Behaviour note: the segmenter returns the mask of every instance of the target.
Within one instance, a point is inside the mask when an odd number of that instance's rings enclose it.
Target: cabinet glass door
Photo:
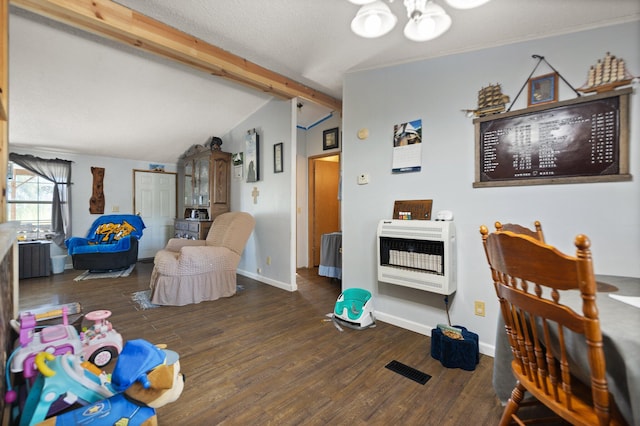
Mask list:
[[[190,161],[185,164],[184,189],[184,202],[185,206],[190,206],[194,205],[194,196],[193,167],[193,163]]]
[[[197,189],[196,194],[198,198],[196,203],[201,206],[209,206],[209,160],[208,156],[198,159],[196,163],[196,167],[198,171],[198,176]]]

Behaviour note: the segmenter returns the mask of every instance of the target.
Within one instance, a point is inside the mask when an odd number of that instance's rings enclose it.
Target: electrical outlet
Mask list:
[[[485,315],[485,302],[481,301],[475,301],[474,304],[474,311],[475,315],[484,317]]]
[[[121,211],[119,209],[119,205],[113,205],[112,208],[112,212],[117,212]]]
[[[358,185],[364,185],[369,183],[369,174],[367,173],[362,173],[358,175],[358,177],[357,181]]]
[[[260,274],[262,273],[262,269],[261,268],[257,268],[257,273]]]
[[[267,256],[266,260],[266,264],[269,265],[271,265],[271,257],[269,256]]]

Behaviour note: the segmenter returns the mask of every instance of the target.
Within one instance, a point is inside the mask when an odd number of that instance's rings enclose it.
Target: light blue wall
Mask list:
[[[335,154],[339,153],[342,143],[341,127],[342,127],[340,114],[334,113],[332,115],[322,122],[306,131],[307,145],[307,157],[330,154]],[[323,140],[323,131],[337,127],[339,128],[339,146],[335,149],[324,150],[322,142]]]
[[[298,129],[296,125],[296,101],[272,101],[244,121],[223,137],[223,149],[233,153],[243,151],[247,130],[255,128],[260,136],[262,177],[258,183],[245,183],[246,178],[232,180],[231,211],[243,210],[253,214],[257,220],[256,228],[245,249],[238,270],[241,274],[289,291],[297,290],[295,268],[308,266],[308,182],[307,161],[309,157],[334,152],[340,150],[322,151],[322,131],[342,125],[338,114],[307,130]],[[273,144],[284,142],[284,172],[273,173]],[[259,192],[258,201],[254,205],[251,193],[255,185]],[[272,261],[267,265],[267,256]]]
[[[308,180],[307,131],[298,128],[296,134],[297,134],[296,167],[296,183],[297,181],[296,193],[296,268],[308,266],[308,247],[307,243],[308,239]]]
[[[295,196],[295,165],[295,114],[294,101],[272,101],[237,126],[228,134],[222,137],[224,143],[222,149],[233,153],[245,151],[245,139],[248,130],[255,129],[260,137],[260,151],[261,177],[258,182],[246,183],[246,172],[243,179],[232,179],[231,210],[251,213],[256,218],[256,227],[246,247],[238,268],[239,272],[245,275],[284,289],[295,290],[295,244],[294,231],[292,226],[295,222],[295,205],[293,201]],[[284,145],[284,165],[282,173],[274,173],[273,145],[280,142]],[[260,192],[255,204],[251,194],[254,187]],[[271,258],[271,264],[267,264],[267,257]]]
[[[631,95],[630,161],[632,182],[487,188],[474,189],[474,124],[459,110],[476,107],[476,91],[489,83],[499,82],[513,99],[535,65],[532,53],[543,55],[576,88],[584,83],[588,68],[608,51],[625,59],[630,72],[640,75],[640,22],[385,68],[348,74],[345,79],[342,124],[337,116],[303,133],[296,129],[295,101],[272,101],[223,137],[223,150],[230,152],[244,151],[245,131],[255,128],[261,136],[262,180],[253,184],[232,178],[231,209],[252,212],[258,223],[239,265],[240,273],[287,290],[295,290],[296,247],[301,258],[300,244],[308,244],[296,223],[306,219],[306,158],[322,153],[322,129],[341,127],[343,190],[342,213],[343,237],[343,287],[362,287],[373,291],[377,318],[428,335],[432,326],[447,321],[442,296],[377,282],[375,236],[378,220],[392,216],[394,199],[434,199],[433,210],[452,209],[458,234],[458,292],[450,299],[452,323],[465,325],[480,335],[482,352],[492,354],[498,311],[477,227],[499,221],[529,224],[541,219],[548,242],[571,254],[574,236],[585,232],[592,240],[596,273],[640,276],[640,185],[637,180],[640,170],[640,96]],[[90,166],[105,167],[106,211],[118,204],[122,213],[132,212],[133,169],[148,169],[148,162],[85,156],[37,153],[11,146],[11,151],[73,160],[73,234],[86,232],[93,220],[87,209],[92,187]],[[424,142],[421,173],[391,175],[392,133],[394,124],[422,118]],[[273,174],[273,144],[284,142],[284,173]],[[474,300],[486,301],[487,317],[473,316]],[[572,90],[560,82],[560,101],[574,96]],[[357,174],[370,173],[369,185],[356,185]],[[369,128],[370,137],[363,141],[355,137],[359,128]],[[513,110],[524,108],[527,102],[523,92]],[[255,205],[251,193],[255,185],[261,193]],[[542,64],[535,75],[552,72]],[[175,171],[175,164],[167,164],[167,171]]]
[[[631,95],[630,169],[634,179],[630,182],[485,188],[474,189],[474,125],[460,110],[476,108],[477,91],[486,84],[499,82],[512,101],[536,64],[531,54],[543,55],[576,89],[585,82],[589,67],[608,52],[624,59],[630,72],[640,76],[640,21],[600,29],[505,46],[380,69],[350,73],[345,77],[343,105],[343,287],[359,287],[371,290],[374,295],[377,318],[425,334],[437,324],[447,322],[442,295],[377,282],[376,229],[379,220],[392,217],[394,200],[433,199],[433,210],[453,210],[457,233],[458,290],[450,300],[451,322],[466,326],[480,335],[482,353],[493,354],[498,308],[478,230],[481,224],[492,225],[496,220],[531,225],[536,219],[542,222],[547,241],[565,252],[574,253],[573,240],[578,233],[586,233],[591,239],[596,273],[605,274],[640,276],[640,160],[640,95]],[[422,172],[391,175],[393,125],[422,118],[423,131]],[[487,317],[474,316],[475,300],[486,301]],[[559,99],[564,100],[576,96],[569,87],[561,81]],[[369,185],[357,185],[356,178],[359,173],[370,173]],[[363,141],[355,137],[359,128],[369,128],[370,137]],[[526,108],[526,88],[512,109]],[[553,72],[542,63],[534,75]]]
[[[309,233],[308,229],[309,205],[308,193],[309,189],[308,173],[308,159],[312,157],[330,154],[339,154],[342,143],[342,139],[340,135],[338,148],[324,151],[323,146],[323,131],[337,127],[341,129],[341,120],[340,115],[335,113],[330,116],[315,126],[307,130],[299,130],[297,172],[297,197],[296,201],[297,205],[297,267],[306,267],[310,266],[309,252]]]

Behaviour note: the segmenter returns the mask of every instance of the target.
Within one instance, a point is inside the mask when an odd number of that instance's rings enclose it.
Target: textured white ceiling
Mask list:
[[[350,32],[350,22],[360,7],[345,0],[196,0],[177,1],[169,0],[118,0],[117,2],[193,35],[242,57],[340,98],[342,93],[342,77],[345,72],[428,58],[569,32],[640,18],[640,0],[493,0],[477,9],[459,10],[450,7],[442,0],[435,1],[444,7],[454,20],[451,29],[442,36],[429,42],[418,43],[407,40],[401,32],[407,20],[403,0],[395,0],[389,5],[398,18],[398,22],[392,32],[379,39],[363,39]]]
[[[223,135],[268,101],[269,96],[130,48],[97,38],[11,7],[10,23],[10,144],[158,162],[174,162],[178,155],[194,143],[204,143],[211,135]],[[406,13],[401,0],[394,1],[390,6],[399,19],[391,33],[379,39],[362,39],[350,33],[349,24],[359,7],[345,0],[118,0],[124,5],[320,91],[341,99],[343,75],[348,72],[429,58],[640,19],[640,0],[494,0],[479,8],[471,10],[455,10],[438,0],[453,18],[452,28],[440,38],[424,43],[409,42],[402,34]],[[332,112],[305,102],[297,123],[306,128]]]

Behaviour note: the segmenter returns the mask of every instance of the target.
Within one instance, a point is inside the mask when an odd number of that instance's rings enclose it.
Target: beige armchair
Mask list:
[[[216,217],[205,240],[170,239],[165,249],[158,251],[154,259],[154,267],[151,277],[151,302],[155,304],[179,306],[233,296],[236,292],[236,270],[246,243],[255,226],[255,220],[250,214],[243,212],[229,212]]]

